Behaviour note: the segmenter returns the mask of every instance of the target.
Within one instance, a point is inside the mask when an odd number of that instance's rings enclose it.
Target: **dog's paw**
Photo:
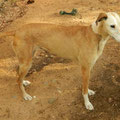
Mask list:
[[[32,100],[32,97],[28,94],[27,93],[23,96],[25,100],[30,100],[28,101]]]
[[[94,110],[94,108],[92,104],[88,101],[88,102],[85,103],[85,105],[86,109],[90,110]]]
[[[30,85],[32,83],[26,80],[23,80],[23,85],[26,86]]]
[[[88,94],[90,95],[94,95],[95,93],[95,91],[88,89]]]

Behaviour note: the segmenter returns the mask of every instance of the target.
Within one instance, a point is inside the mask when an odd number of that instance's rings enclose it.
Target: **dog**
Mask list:
[[[65,26],[46,23],[31,23],[23,26],[15,31],[6,32],[0,33],[0,38],[6,36],[13,36],[13,43],[12,45],[18,59],[19,60],[18,83],[23,95],[24,99],[27,100],[32,100],[32,97],[25,91],[25,87],[23,87],[30,84],[30,82],[28,81],[24,81],[24,78],[26,75],[31,66],[32,60],[33,55],[37,48],[42,48],[48,50],[50,53],[55,54],[60,57],[70,59],[76,63],[80,69],[81,70],[82,82],[82,93],[84,100],[85,107],[89,110],[93,110],[94,108],[92,104],[89,99],[88,95],[93,95],[96,93],[92,90],[88,89],[89,84],[90,72],[94,65],[97,59],[99,58],[103,51],[105,45],[108,39],[111,37],[115,38],[116,41],[120,41],[120,18],[118,14],[114,12],[110,12],[106,13],[100,13],[97,18],[97,20],[90,25],[88,26],[79,26],[81,25],[73,26]]]

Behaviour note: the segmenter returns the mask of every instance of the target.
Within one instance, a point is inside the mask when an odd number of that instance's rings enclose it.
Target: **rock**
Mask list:
[[[54,55],[50,55],[51,59],[52,58],[56,57]]]
[[[33,96],[33,98],[36,98],[36,96]]]
[[[45,57],[50,57],[47,55],[45,55]]]
[[[43,65],[47,65],[47,63],[45,62],[43,62]]]
[[[12,96],[14,98],[18,98],[16,96]]]
[[[49,98],[48,101],[49,104],[53,104],[57,99],[58,98]]]
[[[60,88],[57,88],[57,90],[61,95],[62,91]]]
[[[109,99],[108,99],[109,104],[110,103],[114,100],[110,97]]]

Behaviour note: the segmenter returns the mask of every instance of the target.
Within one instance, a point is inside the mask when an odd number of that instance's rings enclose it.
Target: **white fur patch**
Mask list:
[[[25,93],[27,94],[23,94],[25,95],[23,96],[25,100],[27,100],[31,101],[32,99],[32,98],[29,94]]]
[[[23,85],[26,86],[30,85],[32,83],[26,80],[23,80]]]
[[[95,91],[88,89],[88,95],[94,95],[95,93]]]
[[[92,104],[90,102],[88,96],[88,94],[84,94],[83,96],[86,109],[90,110],[94,110],[94,108]]]

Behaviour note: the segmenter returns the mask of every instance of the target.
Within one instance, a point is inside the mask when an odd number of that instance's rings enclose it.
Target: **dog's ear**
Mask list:
[[[99,22],[103,20],[106,20],[108,18],[106,13],[100,13],[96,21],[96,26],[98,23]]]

